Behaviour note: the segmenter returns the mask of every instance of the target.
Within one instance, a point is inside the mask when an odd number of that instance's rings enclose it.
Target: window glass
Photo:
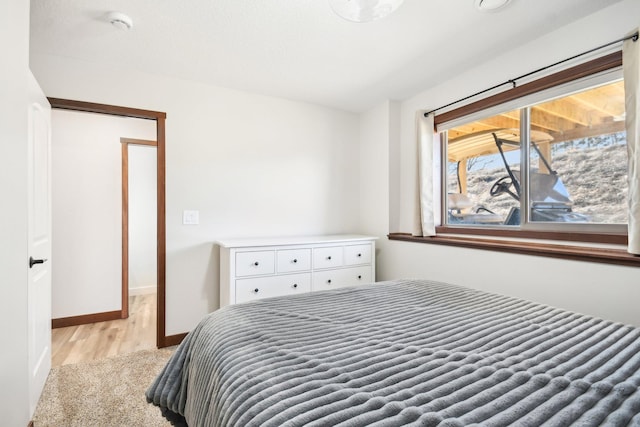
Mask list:
[[[520,153],[519,148],[520,110],[513,110],[460,126],[448,130],[447,157],[447,215],[449,224],[502,225],[520,225],[520,220],[517,210],[520,205],[519,199],[520,187]]]
[[[579,224],[584,227],[593,224],[626,224],[628,215],[627,196],[627,151],[624,127],[624,89],[622,81],[615,81],[519,109],[508,111],[447,129],[446,146],[446,223],[452,225],[496,226],[518,228],[534,224]],[[521,116],[528,133],[528,147],[522,144],[521,131]],[[524,166],[520,164],[526,147],[529,153]],[[528,219],[520,213],[528,210]],[[529,172],[525,178],[520,175],[525,171]]]
[[[532,222],[561,222],[611,224],[625,224],[627,220],[627,159],[626,134],[624,130],[624,93],[623,82],[619,81],[539,104],[531,107],[530,122],[531,134],[547,135],[538,143],[532,142],[530,152],[530,195],[529,204]]]

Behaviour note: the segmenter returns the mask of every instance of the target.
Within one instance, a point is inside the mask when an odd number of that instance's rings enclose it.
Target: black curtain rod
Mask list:
[[[589,50],[565,59],[546,66],[517,77],[498,84],[491,87],[467,96],[432,110],[424,113],[424,117],[443,109],[477,96],[491,91],[508,84],[512,85],[514,89],[518,80],[522,79],[546,70],[553,67],[580,57],[594,52],[624,41],[631,39],[635,42],[639,39],[639,33],[635,32],[634,34],[608,43]]]

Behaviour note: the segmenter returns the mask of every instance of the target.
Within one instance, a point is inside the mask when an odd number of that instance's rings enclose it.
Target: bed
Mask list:
[[[606,425],[617,426],[640,425],[640,329],[531,302],[442,283],[418,280],[399,280],[295,296],[274,298],[225,307],[208,315],[189,333],[145,394],[149,402],[159,406],[164,416],[177,425],[202,426],[413,426],[514,425],[531,426]]]

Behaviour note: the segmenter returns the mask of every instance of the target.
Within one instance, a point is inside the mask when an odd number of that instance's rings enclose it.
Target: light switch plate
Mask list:
[[[199,211],[195,210],[184,210],[183,213],[183,224],[186,225],[195,225],[199,224]]]

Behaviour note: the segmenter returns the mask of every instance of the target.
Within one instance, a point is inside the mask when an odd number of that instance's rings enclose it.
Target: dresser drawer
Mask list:
[[[343,247],[323,247],[319,248],[313,248],[313,269],[319,269],[341,267],[343,264]]]
[[[288,250],[278,250],[276,254],[277,264],[277,272],[281,273],[303,271],[307,271],[311,269],[311,249],[292,249]]]
[[[243,276],[247,276],[273,274],[275,271],[275,256],[274,251],[250,251],[248,252],[240,252],[236,253],[236,263],[235,270],[236,276],[242,277]]]
[[[312,291],[316,291],[325,290],[370,283],[372,280],[372,269],[369,265],[365,267],[355,267],[326,271],[314,272],[312,279]]]
[[[273,297],[312,292],[314,290],[326,290],[338,287],[372,283],[375,279],[375,237],[356,235],[331,235],[321,236],[278,237],[262,239],[242,238],[216,242],[220,245],[220,306]]]
[[[277,276],[242,279],[237,279],[235,283],[236,289],[236,303],[241,303],[266,298],[281,296],[307,293],[311,291],[311,273],[296,274]]]
[[[344,251],[344,264],[347,265],[370,264],[372,255],[371,247],[370,243],[365,245],[359,245],[345,246]]]

